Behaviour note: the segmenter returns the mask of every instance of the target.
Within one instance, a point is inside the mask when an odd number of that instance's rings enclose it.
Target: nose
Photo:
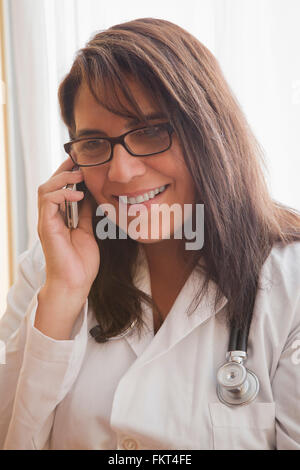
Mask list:
[[[109,169],[107,175],[108,179],[112,182],[116,182],[127,183],[133,178],[137,176],[141,176],[145,173],[146,169],[142,157],[135,157],[130,154],[121,144],[115,144],[113,151],[113,157],[109,164]]]

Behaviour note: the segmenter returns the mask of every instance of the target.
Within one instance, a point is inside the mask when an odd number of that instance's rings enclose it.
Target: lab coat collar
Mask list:
[[[154,336],[153,319],[153,315],[151,307],[143,301],[143,318],[146,326],[143,330],[142,336],[139,337],[137,330],[133,329],[125,338],[138,357],[137,363],[142,362],[143,364],[150,361],[166,352],[185,337],[193,330],[209,318],[219,312],[226,304],[229,300],[223,295],[216,310],[214,304],[217,286],[213,281],[209,282],[207,293],[192,314],[187,315],[187,311],[193,298],[198,291],[205,276],[194,270],[190,275],[175,301],[171,309],[157,333]],[[151,284],[149,268],[145,252],[143,247],[139,244],[139,249],[136,273],[134,279],[134,285],[147,294],[151,296]]]

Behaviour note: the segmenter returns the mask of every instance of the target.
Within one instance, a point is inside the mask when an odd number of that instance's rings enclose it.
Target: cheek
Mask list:
[[[165,178],[161,178],[162,181],[170,182],[171,183],[176,181],[180,176],[181,170],[178,166],[178,159],[175,153],[172,152],[165,155],[154,157],[152,161],[147,162],[148,170],[149,174],[157,174],[164,175]]]
[[[177,147],[175,152],[173,156],[172,165],[172,171],[174,179],[177,183],[178,187],[176,189],[178,190],[188,197],[189,200],[193,199],[195,192],[195,183],[193,178],[187,166],[185,161],[181,150]]]
[[[84,181],[87,188],[94,198],[98,203],[104,202],[104,198],[103,191],[105,180],[105,175],[104,171],[95,170],[95,168],[83,168]]]
[[[186,181],[186,185],[190,183],[191,179],[181,148],[176,139],[173,144],[172,148],[165,161],[165,169],[174,180],[179,180],[182,182]]]
[[[174,182],[176,191],[184,194],[192,194],[195,186],[194,180],[187,167],[183,157],[180,152],[176,152],[171,155],[165,161],[163,165],[161,165],[161,172],[168,176],[170,180]]]

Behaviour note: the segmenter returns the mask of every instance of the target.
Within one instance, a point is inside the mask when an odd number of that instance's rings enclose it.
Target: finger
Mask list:
[[[93,230],[92,221],[93,216],[96,212],[97,206],[97,204],[95,200],[89,192],[87,192],[84,199],[80,204],[79,207],[78,224],[78,228],[80,228],[85,231],[91,234],[93,234]]]
[[[47,217],[51,218],[58,212],[61,204],[64,204],[65,201],[76,202],[80,201],[84,197],[84,193],[81,191],[75,191],[67,189],[60,189],[62,190],[55,191],[51,193],[46,194],[41,197],[41,207],[40,212],[42,216],[47,212]]]
[[[83,181],[83,174],[80,169],[77,171],[64,171],[52,177],[38,188],[38,192],[40,196],[60,189],[68,184],[75,184]]]
[[[69,155],[68,157],[59,167],[55,172],[50,179],[63,172],[71,172],[72,168],[74,167],[74,163],[70,157]],[[41,204],[40,201],[41,195],[45,193],[45,185],[47,185],[49,180],[47,182],[39,186],[38,191],[38,210],[40,215]],[[63,188],[61,187],[66,185],[64,184],[63,184],[59,187],[57,187],[51,190]],[[71,184],[75,178],[76,180],[76,176],[72,176],[73,180],[70,181]]]
[[[56,175],[61,173],[64,171],[71,171],[72,169],[75,165],[70,156],[69,156],[58,168],[53,174],[52,176],[56,176]]]

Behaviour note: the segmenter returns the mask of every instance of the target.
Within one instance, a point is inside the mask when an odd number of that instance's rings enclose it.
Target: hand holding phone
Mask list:
[[[98,273],[100,264],[100,251],[93,230],[92,220],[93,214],[96,209],[96,202],[85,186],[83,180],[83,172],[72,171],[74,164],[69,157],[46,182],[38,188],[38,204],[39,210],[38,231],[46,261],[46,279],[45,284],[48,292],[63,292],[80,302],[87,297],[93,282]],[[66,206],[66,202],[71,205],[68,213],[71,230],[67,227],[62,209]],[[84,198],[82,193],[79,188],[86,193]],[[79,210],[77,205],[80,201]],[[71,189],[66,189],[68,185]],[[74,315],[79,313],[74,311]]]
[[[46,279],[38,295],[38,305],[35,317],[34,326],[44,334],[57,340],[69,340],[75,323],[89,294],[92,285],[100,269],[100,251],[94,235],[92,220],[96,204],[95,200],[86,188],[86,197],[78,190],[83,181],[83,173],[79,171],[71,171],[74,165],[71,158],[67,158],[47,181],[38,188],[38,206],[39,210],[38,225],[38,232],[45,258],[46,266]],[[63,210],[66,201],[71,204],[75,203],[69,214],[70,218],[71,230],[65,224]],[[81,201],[79,213],[80,220],[76,219],[77,201]],[[66,189],[68,185],[72,190]]]

